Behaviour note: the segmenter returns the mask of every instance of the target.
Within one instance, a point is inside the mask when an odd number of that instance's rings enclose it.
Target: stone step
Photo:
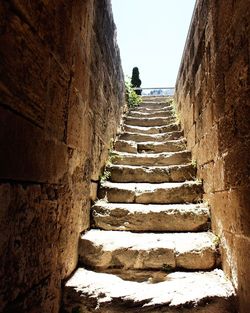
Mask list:
[[[194,231],[199,231],[208,229],[210,221],[209,209],[203,204],[168,204],[170,205],[162,204],[147,204],[149,205],[132,203],[133,204],[125,203],[109,203],[99,199],[92,208],[92,217],[95,227],[106,230],[144,231],[165,232],[173,231],[177,232]]]
[[[171,140],[163,142],[150,142],[138,143],[137,146],[137,151],[140,153],[154,153],[171,152],[175,152],[182,151],[186,149],[186,142],[184,139],[180,139],[178,140]]]
[[[165,153],[145,154],[147,153],[140,154],[130,153],[120,152],[116,151],[115,153],[116,155],[113,160],[114,165],[115,164],[122,165],[150,165],[148,166],[155,165],[177,165],[190,163],[191,159],[191,155],[190,151],[171,152]]]
[[[191,164],[187,164],[183,165],[159,166],[142,166],[120,165],[111,165],[106,168],[110,173],[110,180],[113,182],[147,182],[151,183],[174,182],[182,182],[188,180],[193,180],[196,175],[196,171],[195,167]]]
[[[161,117],[153,118],[135,118],[127,116],[126,118],[125,116],[124,122],[126,125],[139,126],[143,126],[147,127],[152,126],[165,126],[174,122],[175,120],[176,119],[172,117],[166,118],[159,118]]]
[[[173,96],[169,96],[165,95],[166,96],[159,95],[161,96],[157,95],[142,95],[141,97],[143,102],[144,101],[149,101],[158,102],[156,101],[161,102],[165,102],[173,100]]]
[[[136,269],[162,269],[166,268],[173,270],[180,268],[192,270],[206,270],[214,268],[216,264],[217,255],[216,246],[216,236],[209,232],[187,233],[134,233],[126,231],[109,231],[92,229],[81,236],[79,243],[79,262],[89,267],[99,269],[113,268]]]
[[[136,153],[138,152],[137,148],[139,147],[135,141],[127,140],[117,140],[114,145],[115,150],[119,152]]]
[[[122,279],[113,274],[99,273],[82,268],[78,268],[71,278],[67,282],[64,288],[63,305],[63,312],[68,313],[76,312],[93,313],[138,313],[142,312],[153,313],[188,313],[231,313],[235,312],[233,306],[235,294],[232,284],[225,276],[223,271],[217,269],[210,272],[177,272],[163,275],[163,281],[156,283],[151,283],[152,280],[142,282],[128,281]]]
[[[158,142],[163,142],[163,141],[179,139],[183,136],[183,132],[181,131],[173,131],[165,133],[149,134],[138,133],[128,132],[123,132],[123,133],[119,135],[119,140],[123,140],[139,142],[144,142],[148,141],[153,142],[151,141]]]
[[[163,111],[173,110],[173,107],[169,105],[165,104],[163,104],[157,108],[153,106],[137,106],[130,110],[129,111],[129,112],[134,111],[138,112],[138,113],[142,112],[143,113],[151,113]]]
[[[161,109],[163,107],[173,107],[172,104],[168,103],[164,101],[143,101],[143,102],[139,104],[140,105],[136,107],[138,108],[139,107],[144,108],[157,109]]]
[[[169,204],[180,203],[190,203],[200,201],[202,198],[202,183],[195,181],[189,181],[177,183],[160,183],[156,184],[144,183],[115,183],[107,181],[101,184],[97,194],[99,199],[105,198],[107,201],[112,202],[139,203],[146,203],[144,204],[155,203]]]
[[[144,134],[158,134],[176,131],[180,131],[180,125],[175,123],[173,123],[166,126],[144,127],[128,125],[124,124],[123,126],[123,130],[126,132]]]
[[[165,110],[156,111],[150,112],[141,112],[140,110],[136,111],[130,111],[128,114],[129,117],[139,117],[143,118],[160,117],[171,117],[175,116],[174,113],[175,112],[171,109],[167,109]]]
[[[138,142],[140,143],[130,140],[117,140],[114,145],[115,150],[120,152],[137,153],[153,153],[172,152],[176,152],[185,150],[186,145],[186,141],[183,139],[179,139],[174,140],[169,140],[161,142]]]

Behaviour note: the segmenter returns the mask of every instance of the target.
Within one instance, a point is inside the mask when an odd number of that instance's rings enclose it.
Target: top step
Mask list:
[[[173,97],[169,96],[143,96],[141,97],[143,102],[146,101],[160,102],[164,102],[166,103],[168,101],[173,100]]]

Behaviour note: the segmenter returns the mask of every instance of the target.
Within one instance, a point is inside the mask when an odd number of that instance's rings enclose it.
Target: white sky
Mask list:
[[[114,18],[117,28],[117,37],[121,55],[124,74],[131,77],[133,67],[138,66],[140,73],[140,77],[142,81],[142,87],[165,87],[174,86],[180,64],[186,38],[193,11],[195,0],[112,0]]]

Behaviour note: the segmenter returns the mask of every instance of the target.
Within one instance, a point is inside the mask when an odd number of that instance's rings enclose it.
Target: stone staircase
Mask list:
[[[83,313],[96,312],[107,313],[130,312],[164,312],[173,313],[182,312],[223,313],[234,312],[233,306],[234,292],[233,287],[218,267],[220,262],[218,251],[218,238],[209,230],[210,226],[209,208],[202,202],[202,183],[196,180],[196,170],[191,161],[191,154],[186,149],[185,140],[181,131],[175,120],[172,106],[164,99],[146,97],[140,106],[130,110],[124,121],[123,130],[115,144],[115,157],[106,170],[110,172],[109,180],[101,183],[98,194],[99,199],[92,208],[92,229],[82,235],[79,244],[79,267],[65,285],[63,300],[63,311],[69,313]]]

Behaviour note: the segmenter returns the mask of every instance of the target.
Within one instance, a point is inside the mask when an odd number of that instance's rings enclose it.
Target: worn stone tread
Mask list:
[[[128,116],[133,117],[142,117],[146,118],[153,117],[170,117],[174,116],[175,113],[174,112],[172,109],[173,108],[166,108],[168,109],[155,111],[149,112],[145,112],[138,110],[137,111],[135,110],[129,112],[128,115]]]
[[[209,232],[187,233],[136,233],[125,231],[109,231],[92,229],[81,236],[79,244],[79,259],[81,263],[94,268],[109,268],[160,269],[166,267],[172,270],[179,268],[190,269],[194,270],[199,269],[203,270],[213,268],[216,264],[216,259],[217,255],[216,248],[216,236]]]
[[[186,149],[186,140],[184,139],[179,139],[175,140],[170,140],[163,142],[157,142],[151,141],[153,142],[148,142],[138,143],[137,145],[137,149],[139,153],[143,152],[150,153],[156,153],[169,152],[173,152],[182,151]]]
[[[165,105],[164,104],[160,106],[156,108],[157,107],[153,108],[152,106],[144,107],[138,106],[134,108],[127,112],[127,115],[131,114],[130,113],[130,112],[137,113],[143,113],[147,114],[165,112],[174,112],[173,106]]]
[[[123,133],[119,135],[119,140],[125,140],[139,142],[144,142],[148,141],[153,142],[151,141],[158,142],[163,142],[167,140],[170,140],[179,139],[183,136],[183,132],[181,131],[169,131],[171,132],[152,134],[135,133],[131,132],[123,132]]]
[[[174,231],[176,232],[195,231],[207,229],[209,224],[210,218],[209,209],[203,204],[172,204],[168,205],[164,204],[152,204],[144,205],[146,204],[110,203],[99,199],[92,208],[92,216],[95,227],[106,230],[117,230],[140,231],[147,231],[164,232]]]
[[[210,272],[177,272],[166,275],[165,281],[157,283],[126,281],[112,274],[98,273],[87,270],[83,268],[79,268],[67,282],[65,287],[63,300],[65,313],[79,312],[92,313],[119,313],[123,312],[134,313],[140,313],[144,312],[151,313],[193,313],[197,312],[202,313],[231,313],[235,312],[232,304],[235,293],[231,283],[225,276],[221,270],[214,270]]]
[[[145,109],[145,108],[153,110],[153,111],[166,109],[171,108],[172,108],[172,105],[169,104],[165,102],[152,102],[154,101],[150,102],[146,101],[141,103],[135,108],[138,109]]]
[[[133,153],[137,153],[138,151],[138,147],[137,143],[131,140],[124,140],[120,139],[116,141],[114,145],[115,150],[121,152]]]
[[[192,164],[184,164],[180,165],[160,166],[143,166],[121,165],[111,165],[106,168],[110,173],[110,181],[115,182],[148,182],[152,183],[173,182],[182,182],[186,180],[193,180],[196,174],[196,170]]]
[[[123,124],[123,128],[125,132],[135,133],[144,134],[157,134],[169,132],[174,131],[180,131],[180,125],[176,123],[172,123],[165,126],[154,126],[150,127],[140,126],[126,125],[126,123]]]
[[[168,204],[175,203],[190,203],[200,201],[202,198],[202,184],[196,181],[192,181],[164,183],[115,183],[107,181],[102,183],[98,191],[98,199],[105,198],[110,202],[141,203],[164,203]]]
[[[169,152],[173,152],[182,151],[186,149],[186,141],[183,139],[166,140],[161,142],[136,142],[132,140],[124,140],[120,139],[115,142],[115,143],[114,147],[116,151],[132,153],[156,153]]]
[[[175,121],[174,117],[160,118],[161,117],[145,118],[138,118],[126,116],[124,120],[125,124],[129,125],[138,126],[143,126],[147,127],[152,126],[165,126],[174,122]]]
[[[190,163],[191,159],[191,155],[190,151],[185,150],[187,151],[174,152],[158,153],[151,154],[149,153],[137,154],[121,152],[117,152],[115,157],[113,161],[114,164],[135,165],[176,165]]]

